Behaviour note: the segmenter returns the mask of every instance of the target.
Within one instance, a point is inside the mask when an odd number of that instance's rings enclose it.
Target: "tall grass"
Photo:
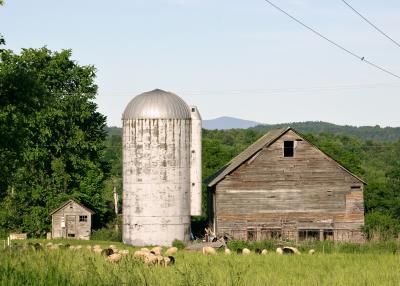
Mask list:
[[[119,264],[111,264],[102,256],[83,249],[74,252],[69,250],[39,251],[16,249],[8,249],[0,251],[0,285],[156,285],[295,285],[400,285],[400,255],[393,255],[387,251],[379,253],[380,246],[360,253],[342,253],[334,252],[322,254],[319,250],[315,256],[305,254],[298,256],[279,256],[274,253],[263,256],[252,254],[248,256],[241,256],[234,254],[227,256],[220,252],[215,256],[204,256],[200,253],[179,251],[176,256],[176,265],[166,268],[146,266],[131,255],[122,260]],[[63,242],[73,244],[94,244],[99,242],[65,241]],[[121,248],[134,249],[117,243],[117,247]],[[100,242],[104,247],[108,242]]]

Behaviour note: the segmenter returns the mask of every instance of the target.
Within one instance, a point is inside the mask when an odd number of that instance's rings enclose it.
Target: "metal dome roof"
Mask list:
[[[191,117],[189,106],[180,97],[173,93],[164,91],[156,88],[155,90],[139,94],[130,101],[124,111],[122,119],[190,119]]]

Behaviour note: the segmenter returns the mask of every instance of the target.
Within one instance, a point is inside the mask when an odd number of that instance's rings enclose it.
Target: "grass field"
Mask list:
[[[388,251],[380,253],[380,246],[361,253],[338,252],[339,248],[331,250],[324,254],[319,251],[313,257],[305,253],[299,256],[279,256],[272,252],[265,256],[253,254],[246,256],[241,256],[234,254],[229,256],[219,253],[215,256],[204,256],[200,253],[180,251],[175,255],[176,265],[167,268],[155,267],[148,267],[130,255],[117,264],[111,264],[102,256],[85,249],[77,251],[66,250],[41,251],[9,249],[0,251],[0,285],[400,285],[400,255]],[[110,242],[86,241],[61,241],[65,243],[87,245],[85,244],[108,246]],[[112,243],[120,249],[129,249],[132,253],[134,248],[118,243]]]

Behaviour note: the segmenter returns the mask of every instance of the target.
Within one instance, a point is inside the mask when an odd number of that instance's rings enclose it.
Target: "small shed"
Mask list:
[[[52,220],[52,238],[72,238],[90,240],[91,226],[92,216],[94,212],[86,207],[71,199],[70,199],[59,207],[51,212]]]

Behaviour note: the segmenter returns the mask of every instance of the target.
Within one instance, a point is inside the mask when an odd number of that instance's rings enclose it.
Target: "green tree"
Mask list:
[[[92,66],[81,66],[71,59],[71,51],[52,52],[46,48],[39,49],[24,49],[19,55],[7,50],[0,54],[0,135],[2,139],[0,144],[0,201],[2,212],[0,212],[0,228],[25,231],[35,235],[41,235],[49,229],[50,225],[49,211],[71,197],[83,203],[96,212],[97,224],[108,215],[107,203],[101,194],[109,169],[108,165],[104,159],[105,134],[105,117],[97,112],[97,105],[93,102],[98,88],[94,82],[96,69]]]

